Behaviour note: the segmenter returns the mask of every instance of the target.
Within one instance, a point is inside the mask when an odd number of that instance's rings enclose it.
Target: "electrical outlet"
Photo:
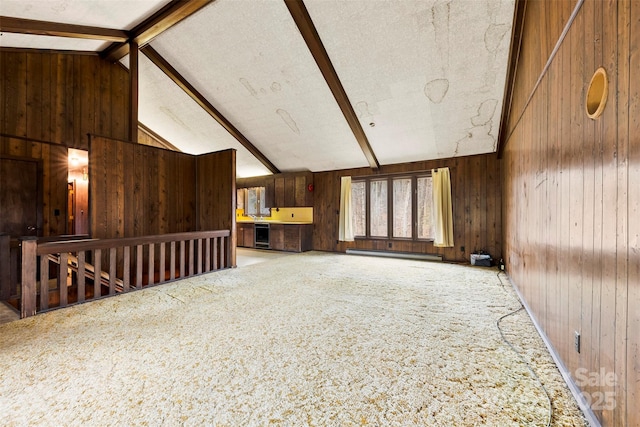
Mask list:
[[[461,246],[460,249],[461,252],[465,252],[465,246]]]
[[[392,248],[392,242],[389,242],[388,244],[388,248]]]
[[[579,332],[578,331],[574,331],[574,347],[576,352],[579,353],[580,353],[581,341],[581,336]]]

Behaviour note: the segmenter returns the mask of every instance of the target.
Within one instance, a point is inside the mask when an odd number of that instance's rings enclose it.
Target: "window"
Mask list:
[[[355,236],[362,236],[366,235],[366,183],[363,181],[352,182],[351,188],[352,194],[352,219],[353,231]]]
[[[412,238],[412,185],[411,178],[401,178],[399,179],[393,179],[393,237],[404,238]]]
[[[424,173],[398,176],[384,176],[356,177],[352,178],[352,215],[354,234],[357,238],[388,238],[406,240],[433,240],[434,232],[432,209],[432,184],[430,174]]]
[[[270,216],[271,214],[270,208],[266,206],[266,202],[265,198],[266,194],[265,187],[252,187],[246,189],[246,201],[244,204],[245,208],[245,212],[247,215],[262,216]]]
[[[388,237],[388,208],[387,181],[385,180],[370,181],[370,207],[370,235],[376,237]]]
[[[424,239],[433,238],[435,234],[432,211],[432,186],[431,177],[417,177],[417,239]]]

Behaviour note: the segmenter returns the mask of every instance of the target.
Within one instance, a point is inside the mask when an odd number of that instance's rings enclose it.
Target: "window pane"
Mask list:
[[[247,206],[245,206],[245,210],[247,215],[258,215],[258,196],[257,187],[247,188]]]
[[[366,236],[366,194],[365,192],[366,186],[364,181],[356,182],[352,182],[351,188],[352,204],[352,216],[354,236]]]
[[[387,181],[370,181],[370,235],[377,237],[388,237],[388,217]]]
[[[265,216],[270,216],[271,214],[270,208],[266,206],[266,191],[265,187],[259,187],[260,193],[259,203],[260,209],[260,215]]]
[[[417,201],[418,229],[417,231],[419,239],[433,239],[435,234],[434,229],[432,209],[433,202],[432,195],[432,177],[419,177],[417,180]]]
[[[412,238],[412,228],[411,224],[412,214],[412,203],[411,178],[393,179],[393,237]]]

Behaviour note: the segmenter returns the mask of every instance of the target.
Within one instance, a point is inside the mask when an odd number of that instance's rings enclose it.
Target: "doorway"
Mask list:
[[[68,174],[67,197],[67,233],[75,235],[85,235],[89,233],[88,197],[89,191],[88,156],[88,151],[69,148],[68,153]]]
[[[9,233],[11,237],[30,236],[42,236],[42,197],[41,184],[42,176],[41,165],[38,160],[14,157],[0,157],[0,232]]]

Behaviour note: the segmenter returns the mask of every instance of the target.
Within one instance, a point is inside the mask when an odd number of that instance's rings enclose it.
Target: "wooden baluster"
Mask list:
[[[218,259],[218,250],[219,240],[216,236],[213,239],[213,271],[218,270],[218,264],[219,266]]]
[[[85,288],[86,268],[85,255],[85,251],[79,251],[77,254],[78,264],[77,268],[78,270],[77,274],[78,280],[78,302],[85,302]]]
[[[101,262],[102,260],[101,249],[95,249],[93,253],[94,257],[94,298],[101,298],[101,275],[102,269]]]
[[[137,245],[136,248],[137,251],[136,256],[136,289],[142,289],[143,266],[143,245]]]
[[[10,270],[11,266],[10,259],[10,236],[6,233],[0,233],[0,300],[5,301],[9,300],[11,296],[11,280]]]
[[[116,270],[117,264],[116,266],[117,254],[117,248],[111,247],[109,255],[109,295],[115,295]]]
[[[175,278],[175,267],[176,249],[176,245],[174,240],[170,244],[170,280],[174,280]]]
[[[180,241],[180,276],[181,278],[185,277],[185,241]]]
[[[207,272],[211,271],[211,240],[210,238],[206,238],[205,240],[204,238],[205,250],[205,272]]]
[[[193,276],[194,274],[194,240],[189,240],[189,276]]]
[[[160,245],[160,250],[159,271],[159,283],[163,283],[165,280],[165,275],[166,271],[165,264],[166,259],[165,254],[165,242],[161,242]]]
[[[48,255],[41,255],[40,258],[40,311],[48,309],[49,297],[49,259]]]
[[[149,247],[148,278],[148,285],[153,285],[155,282],[155,259],[154,261],[155,253],[154,244],[150,242]]]
[[[60,262],[58,266],[58,276],[59,296],[60,300],[59,307],[66,307],[68,304],[68,288],[67,284],[68,270],[68,252],[64,252],[60,254]]]
[[[129,245],[124,247],[123,256],[123,292],[129,292],[130,288],[130,249]]]
[[[199,238],[198,241],[197,262],[197,273],[200,274],[202,273],[203,261],[203,250],[202,252],[203,246],[203,239]]]
[[[29,236],[21,238],[21,250],[22,254],[21,269],[21,275],[22,279],[21,286],[21,318],[29,317],[36,314],[36,298],[37,292],[36,283],[37,261],[37,238]]]
[[[228,236],[224,236],[223,238],[222,247],[224,251],[225,257],[223,264],[223,268],[230,268],[232,267],[231,258],[231,237],[230,235]]]

